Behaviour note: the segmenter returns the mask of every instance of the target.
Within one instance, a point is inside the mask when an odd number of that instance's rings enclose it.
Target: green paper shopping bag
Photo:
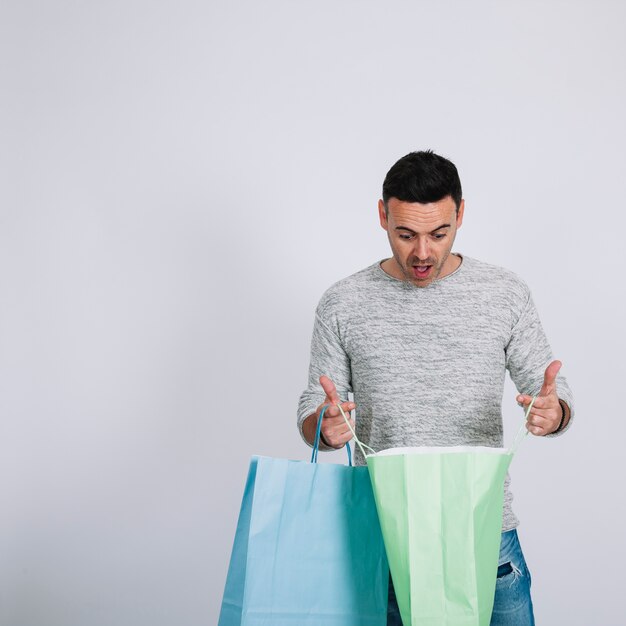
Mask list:
[[[404,626],[488,626],[491,620],[501,539],[504,480],[517,446],[528,432],[523,424],[511,449],[483,447],[447,447],[397,448],[376,453],[355,438],[367,462],[398,605]],[[527,418],[533,402],[526,411]]]

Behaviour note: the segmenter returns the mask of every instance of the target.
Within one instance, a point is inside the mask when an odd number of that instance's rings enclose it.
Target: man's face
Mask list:
[[[401,201],[395,198],[390,198],[387,204],[388,214],[381,199],[378,204],[381,225],[387,232],[395,263],[390,266],[396,277],[410,281],[417,287],[424,287],[430,284],[440,276],[445,276],[455,269],[457,264],[453,257],[449,257],[457,231],[463,222],[464,200],[461,201],[457,216],[455,203],[450,195],[438,201],[425,204]]]

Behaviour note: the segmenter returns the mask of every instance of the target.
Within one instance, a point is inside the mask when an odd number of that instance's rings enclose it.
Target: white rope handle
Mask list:
[[[509,453],[513,455],[515,454],[519,446],[523,440],[528,434],[529,432],[526,426],[529,414],[532,407],[537,397],[538,396],[534,396],[531,401],[526,411],[525,416],[524,422],[518,431],[516,436],[514,439],[512,444],[509,449]]]
[[[337,405],[348,427],[352,434],[355,441],[361,450],[362,453],[365,459],[369,456],[365,452],[364,447],[371,451],[372,454],[376,454],[375,450],[363,443],[359,440],[346,415],[342,408],[339,402]]]

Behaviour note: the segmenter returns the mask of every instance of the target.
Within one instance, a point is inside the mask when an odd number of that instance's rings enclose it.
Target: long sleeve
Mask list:
[[[348,392],[352,392],[350,360],[340,340],[336,323],[321,319],[325,309],[323,298],[317,308],[315,318],[312,337],[308,382],[307,388],[302,393],[299,402],[297,414],[297,425],[302,438],[306,442],[302,430],[302,424],[307,417],[316,411],[317,407],[324,401],[325,395],[319,381],[320,375],[326,375],[332,380],[342,401],[346,401],[348,397]]]
[[[533,396],[538,394],[543,384],[545,369],[553,359],[553,354],[542,326],[529,289],[527,299],[520,316],[512,330],[510,340],[505,350],[506,358],[506,367],[519,393]],[[549,437],[559,436],[566,432],[571,426],[574,416],[573,395],[564,376],[559,372],[556,379],[558,397],[565,401],[570,407],[571,415],[567,426],[557,434],[546,435]]]

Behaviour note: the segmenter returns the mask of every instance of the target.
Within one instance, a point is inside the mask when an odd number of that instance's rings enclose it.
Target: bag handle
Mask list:
[[[358,438],[347,417],[340,404],[337,405],[343,417],[345,422],[352,434],[355,441],[359,447],[365,459],[368,455],[365,452],[364,447],[371,451],[371,453],[375,455],[377,452],[370,447],[362,443]]]
[[[527,436],[529,432],[526,425],[530,411],[537,397],[534,395],[525,413],[524,421],[517,433],[512,444],[509,449],[509,454],[514,455],[525,437]],[[369,456],[365,451],[364,447],[371,451],[371,453],[375,455],[376,451],[364,444],[357,438],[356,434],[340,404],[337,404],[338,407],[345,421],[361,451],[365,459]]]
[[[319,448],[321,436],[321,427],[324,414],[330,405],[323,406],[318,419],[315,437],[311,459],[311,463],[317,463],[317,459]],[[348,464],[351,468],[352,464],[352,454],[350,444],[351,443],[347,442],[345,447],[346,447],[348,458]]]
[[[537,397],[534,395],[525,413],[524,421],[517,433],[509,449],[509,454],[514,455],[522,442],[529,432],[526,426],[529,414],[532,407]]]

